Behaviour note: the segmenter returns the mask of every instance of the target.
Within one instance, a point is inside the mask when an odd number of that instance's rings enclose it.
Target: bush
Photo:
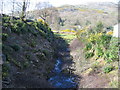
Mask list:
[[[102,34],[100,37],[100,42],[103,46],[103,47],[107,49],[109,47],[110,41],[112,36],[110,35]]]
[[[119,57],[118,52],[119,48],[118,47],[118,39],[116,38],[112,38],[110,44],[109,48],[107,49],[104,56],[105,60],[118,61],[119,61],[119,58],[118,55]]]
[[[110,66],[106,66],[103,70],[104,73],[108,73],[112,71],[114,68],[113,66],[109,65]]]
[[[109,63],[113,62],[113,60],[106,60],[107,63]]]
[[[14,26],[13,24],[11,28],[13,32],[19,35],[20,33],[20,29],[21,31],[20,27],[17,26],[17,24],[14,24]]]
[[[92,45],[93,44],[90,43],[86,44],[86,45],[84,50],[87,51],[91,50],[92,49]]]
[[[103,49],[100,47],[99,46],[96,50],[98,51],[96,53],[98,57],[102,57],[104,54]]]
[[[11,18],[7,16],[3,16],[2,18],[2,22],[5,23],[9,23],[10,19]]]
[[[94,56],[94,53],[92,52],[87,52],[85,55],[85,57],[86,59]]]
[[[2,34],[2,40],[5,41],[7,39],[8,35],[9,34],[3,33]]]

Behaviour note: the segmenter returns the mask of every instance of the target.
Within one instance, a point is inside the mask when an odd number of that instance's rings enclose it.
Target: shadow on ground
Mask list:
[[[74,72],[75,68],[73,68],[74,62],[73,63],[73,58],[70,54],[70,50],[69,45],[64,39],[58,36],[55,36],[55,40],[53,45],[55,48],[55,50],[56,54],[55,52],[56,62],[55,67],[53,71],[49,80],[53,86],[53,87],[62,88],[75,88],[79,87],[77,86],[79,82],[78,81],[80,80],[77,80],[81,78],[80,77],[74,74],[73,75],[73,70]],[[55,72],[55,70],[57,70],[60,72]]]

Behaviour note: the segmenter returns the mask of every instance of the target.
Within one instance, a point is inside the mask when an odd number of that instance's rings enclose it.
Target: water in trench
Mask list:
[[[61,72],[63,70],[61,68],[62,64],[62,60],[61,59],[57,59],[56,62],[55,67],[53,71],[55,74],[54,76],[49,79],[49,81],[54,87],[59,88],[75,88],[77,84],[74,82],[75,77],[68,75],[65,74]]]

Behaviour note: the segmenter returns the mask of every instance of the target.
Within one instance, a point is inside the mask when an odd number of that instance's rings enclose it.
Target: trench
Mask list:
[[[52,85],[53,86],[57,88],[74,88],[78,85],[77,84],[74,80],[75,80],[75,76],[74,78],[73,76],[62,73],[62,66],[61,68],[62,64],[62,61],[59,57],[56,61],[56,63],[53,71],[55,75],[51,77],[50,77],[49,81]]]

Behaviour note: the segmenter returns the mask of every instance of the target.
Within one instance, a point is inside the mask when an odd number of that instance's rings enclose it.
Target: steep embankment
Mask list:
[[[23,21],[18,18],[16,18],[14,17],[11,21],[9,16],[3,15],[3,26],[2,31],[3,29],[2,38],[3,42],[2,46],[3,52],[2,57],[3,55],[3,69],[2,73],[3,79],[3,88],[9,87],[16,88],[22,87],[26,87],[31,88],[29,87],[46,88],[51,87],[47,80],[48,78],[49,73],[50,73],[54,66],[54,49],[52,44],[54,40],[54,36],[47,24],[41,21],[42,22],[33,21],[29,20],[25,20]]]

